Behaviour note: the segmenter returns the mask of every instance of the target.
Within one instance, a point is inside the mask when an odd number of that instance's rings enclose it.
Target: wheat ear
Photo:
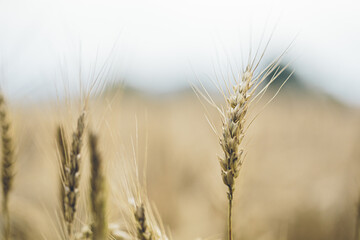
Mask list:
[[[82,143],[83,134],[85,129],[85,111],[79,117],[77,123],[77,127],[73,134],[70,152],[69,160],[66,162],[64,170],[64,179],[63,183],[64,191],[64,197],[62,200],[64,204],[64,218],[69,236],[72,236],[72,227],[76,210],[79,191],[80,171],[80,166]]]
[[[145,211],[145,208],[143,204],[139,205],[141,206],[136,206],[136,208],[134,214],[135,219],[137,226],[136,225],[137,235],[138,239],[143,240],[153,240],[153,235],[150,231],[148,227],[147,222]]]
[[[14,159],[14,152],[12,142],[13,142],[10,131],[10,123],[8,119],[7,109],[6,109],[4,96],[0,93],[0,123],[1,129],[2,151],[2,172],[1,170],[2,188],[3,199],[2,208],[3,214],[5,218],[4,239],[6,240],[10,239],[10,219],[8,207],[9,192],[11,191],[13,183],[14,175],[13,169]]]
[[[254,77],[254,73],[259,63],[254,67],[255,58],[252,63],[249,63],[243,73],[239,82],[237,81],[230,96],[226,97],[226,109],[220,113],[223,117],[222,122],[222,134],[220,137],[220,144],[224,153],[224,157],[219,157],[219,161],[221,166],[221,173],[223,182],[228,188],[228,239],[232,240],[232,210],[233,198],[235,187],[235,180],[239,175],[244,159],[244,150],[241,146],[247,129],[251,124],[258,114],[251,121],[247,121],[247,113],[249,105],[251,105],[255,99],[260,99],[272,82],[286,69],[288,65],[280,69],[279,62],[285,51],[280,57],[276,59],[261,72]],[[265,106],[271,102],[279,92],[283,86],[291,76],[293,74],[290,74],[280,87],[273,97],[269,100]],[[265,86],[261,86],[265,79],[275,71],[274,74]],[[256,89],[259,89],[259,92],[255,94]]]
[[[232,240],[232,212],[233,196],[235,188],[235,180],[238,176],[243,162],[243,149],[241,149],[241,144],[243,140],[245,132],[245,124],[249,101],[251,97],[250,90],[253,85],[253,73],[248,67],[242,76],[241,82],[233,87],[233,93],[226,100],[226,109],[223,116],[224,116],[222,130],[222,134],[220,138],[220,144],[224,153],[224,157],[220,157],[219,160],[221,167],[221,173],[224,184],[228,187],[228,191],[227,195],[228,199],[228,239]]]
[[[91,173],[90,184],[91,188],[90,193],[90,198],[92,217],[92,240],[102,240],[106,239],[107,233],[106,205],[105,177],[103,170],[103,162],[101,158],[100,154],[98,150],[98,138],[95,134],[91,133],[89,135],[90,161],[91,165]]]
[[[69,161],[68,142],[65,135],[64,130],[62,126],[58,126],[57,133],[57,146],[59,151],[60,159],[60,164],[59,162],[60,170],[60,186],[59,190],[61,203],[61,208],[63,216],[65,216],[66,212],[65,211],[65,190],[64,185],[66,172],[65,172],[67,168],[66,167],[68,159]]]

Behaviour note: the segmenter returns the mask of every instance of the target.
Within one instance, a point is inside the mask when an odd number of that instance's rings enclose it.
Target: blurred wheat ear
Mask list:
[[[60,159],[59,165],[60,169],[60,182],[59,189],[61,204],[61,208],[63,216],[65,216],[66,212],[65,211],[65,201],[64,203],[65,195],[65,189],[64,185],[66,173],[65,171],[66,169],[66,165],[69,159],[68,144],[68,142],[66,138],[64,129],[62,126],[58,126],[57,133],[57,146],[59,151]]]
[[[92,218],[92,240],[101,240],[106,239],[107,235],[107,229],[106,206],[106,198],[107,200],[105,185],[105,176],[103,166],[103,162],[100,155],[98,148],[98,138],[95,134],[91,133],[89,135],[90,161],[91,166],[90,191],[90,198]]]
[[[73,234],[72,228],[75,215],[77,208],[77,204],[79,193],[80,170],[81,158],[82,142],[83,136],[85,129],[85,112],[82,112],[78,118],[77,122],[77,126],[72,136],[72,142],[71,144],[70,153],[68,153],[68,148],[66,139],[64,133],[63,129],[59,126],[57,136],[58,147],[60,152],[61,178],[60,193],[62,210],[65,223],[69,237],[71,238]]]
[[[147,225],[147,221],[145,213],[145,209],[143,204],[139,205],[141,206],[136,206],[136,208],[134,214],[135,219],[137,227],[137,235],[138,239],[143,240],[151,240],[153,239],[153,235],[149,230],[148,226]]]
[[[10,219],[8,206],[9,198],[9,193],[12,188],[14,177],[13,167],[14,163],[14,153],[13,142],[12,137],[10,131],[10,122],[8,119],[8,115],[5,102],[4,96],[0,92],[0,123],[1,129],[2,151],[2,169],[1,173],[2,185],[2,193],[3,197],[2,208],[2,212],[5,219],[4,220],[5,224],[4,229],[4,239],[6,240],[10,239]]]

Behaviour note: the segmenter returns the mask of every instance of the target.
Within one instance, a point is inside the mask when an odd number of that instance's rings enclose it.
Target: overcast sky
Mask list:
[[[241,59],[246,60],[250,47],[255,51],[265,28],[264,41],[268,39],[274,29],[274,34],[264,62],[278,56],[295,39],[293,46],[285,58],[285,63],[290,62],[298,75],[305,78],[309,84],[319,87],[343,100],[360,105],[360,81],[359,77],[360,51],[360,10],[359,1],[303,0],[296,1],[262,0],[240,1],[232,0],[184,0],[180,1],[162,0],[134,0],[130,1],[112,0],[27,0],[0,0],[0,47],[1,87],[14,97],[33,96],[50,96],[61,90],[61,84],[66,77],[74,87],[78,83],[79,69],[81,69],[83,81],[89,81],[95,73],[106,63],[105,80],[124,78],[126,82],[141,89],[157,92],[162,92],[186,86],[197,76],[212,76],[212,71],[223,68],[228,58],[236,68],[241,68]]]

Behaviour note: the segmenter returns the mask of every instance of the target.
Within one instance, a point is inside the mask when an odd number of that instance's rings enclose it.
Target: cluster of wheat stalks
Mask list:
[[[130,210],[128,217],[127,227],[123,229],[113,224],[108,224],[106,206],[107,198],[106,175],[104,171],[104,165],[98,145],[98,136],[86,128],[86,113],[84,110],[78,118],[76,128],[72,134],[71,144],[69,146],[63,126],[58,126],[57,135],[57,142],[60,158],[60,179],[60,197],[63,220],[66,230],[64,239],[109,239],[139,239],[143,240],[160,239],[167,239],[165,232],[158,227],[157,220],[154,218],[146,198],[142,196],[140,186],[134,192],[139,195],[136,200],[123,203],[127,205],[126,209]],[[74,231],[74,222],[76,218],[77,209],[77,205],[79,201],[80,183],[80,178],[81,158],[84,135],[88,131],[88,142],[90,166],[90,177],[89,181],[90,191],[89,197],[90,201],[89,211],[91,214],[91,222],[87,223],[79,232]],[[136,196],[129,194],[128,199],[135,199]],[[126,188],[132,188],[128,184]],[[136,178],[135,182],[139,181]]]
[[[59,198],[61,209],[61,217],[64,229],[61,239],[92,239],[96,240],[109,239],[135,239],[146,240],[169,239],[159,218],[155,216],[145,192],[139,181],[138,176],[133,177],[123,176],[122,180],[127,189],[119,191],[127,196],[128,201],[123,203],[126,210],[123,214],[126,222],[125,226],[119,226],[109,223],[107,213],[107,182],[104,164],[99,145],[100,137],[87,126],[87,107],[84,106],[77,119],[77,126],[72,132],[70,142],[62,124],[58,124],[56,140],[58,149],[60,171]],[[260,72],[256,72],[261,58],[256,63],[255,58],[249,62],[239,78],[235,78],[232,85],[226,83],[226,90],[220,88],[226,102],[225,107],[218,107],[205,89],[201,90],[196,88],[195,91],[203,97],[212,105],[218,109],[222,118],[222,132],[218,134],[220,145],[223,151],[223,156],[219,157],[222,180],[227,189],[228,206],[227,233],[227,240],[234,239],[232,224],[233,201],[236,183],[246,156],[243,141],[248,128],[256,117],[252,118],[248,116],[248,108],[263,96],[268,87],[284,70],[279,68],[280,57]],[[4,97],[0,94],[0,117],[2,148],[1,170],[2,192],[2,212],[3,218],[2,235],[5,240],[11,239],[11,230],[8,202],[14,176],[13,170],[14,158],[14,148]],[[80,184],[82,161],[82,155],[85,142],[87,142],[89,151],[90,175],[88,182],[90,189],[88,198],[90,203],[87,209],[91,216],[89,223],[84,221],[82,230],[75,229],[74,223],[78,218],[78,207],[81,189]],[[271,74],[271,79],[265,85],[264,82]]]

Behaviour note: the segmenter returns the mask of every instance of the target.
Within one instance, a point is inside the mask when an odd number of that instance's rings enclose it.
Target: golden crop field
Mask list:
[[[84,113],[81,101],[77,98],[60,101],[31,103],[11,102],[2,105],[2,112],[7,113],[2,124],[3,160],[7,153],[3,148],[8,146],[13,154],[11,165],[7,170],[13,173],[7,208],[3,203],[2,228],[5,237],[7,222],[6,211],[10,217],[10,232],[7,239],[102,239],[105,235],[109,239],[228,239],[228,199],[226,193],[230,187],[222,179],[218,156],[223,158],[225,150],[231,152],[228,146],[222,147],[209,122],[213,124],[221,137],[223,131],[220,113],[192,91],[164,96],[153,96],[125,90],[104,93],[89,99]],[[320,92],[304,92],[286,87],[270,104],[263,108],[275,92],[269,91],[262,100],[249,109],[248,120],[261,112],[249,127],[241,147],[245,161],[240,163],[241,172],[233,184],[232,213],[232,238],[246,240],[305,240],[355,239],[359,225],[360,193],[359,165],[360,117],[359,110],[336,102]],[[65,163],[61,160],[58,126],[62,126],[62,138],[67,147]],[[78,117],[84,114],[83,135],[79,138]],[[217,104],[225,106],[218,93],[211,93]],[[7,132],[6,123],[10,123],[12,133]],[[6,134],[11,140],[11,146],[7,145]],[[76,143],[80,146],[81,153],[76,151]],[[74,160],[81,167],[76,171]],[[2,164],[2,176],[7,168]]]

